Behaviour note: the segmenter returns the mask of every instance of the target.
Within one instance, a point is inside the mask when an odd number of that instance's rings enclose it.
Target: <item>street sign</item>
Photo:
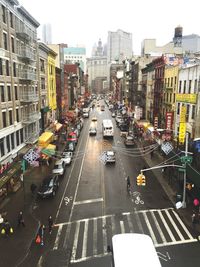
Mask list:
[[[192,162],[193,158],[192,156],[182,156],[181,158],[181,162],[184,163],[188,163],[188,164]]]
[[[161,148],[166,155],[168,155],[173,149],[173,145],[169,142],[163,142],[161,146]]]

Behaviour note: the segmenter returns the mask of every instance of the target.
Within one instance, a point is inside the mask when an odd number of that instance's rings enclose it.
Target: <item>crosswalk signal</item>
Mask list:
[[[137,177],[137,185],[140,186],[145,186],[146,184],[146,178],[143,174],[139,174]]]

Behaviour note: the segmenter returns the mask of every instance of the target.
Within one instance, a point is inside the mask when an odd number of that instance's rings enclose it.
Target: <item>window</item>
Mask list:
[[[168,82],[167,86],[169,87],[170,83],[170,78],[168,78]]]
[[[173,87],[173,77],[171,77],[171,87]]]
[[[190,109],[190,105],[188,103],[186,110],[186,120],[188,123]]]
[[[2,116],[3,128],[6,127],[7,127],[6,118],[6,112],[4,112],[6,111],[2,112]]]
[[[6,136],[6,142],[7,148],[7,152],[10,152],[10,140],[9,136]]]
[[[176,86],[177,81],[177,77],[175,75],[174,80],[174,85]]]
[[[0,75],[3,75],[3,63],[1,57],[0,60]]]
[[[188,93],[189,95],[191,92],[191,88],[192,80],[189,80]]]
[[[19,122],[19,109],[17,107],[16,112],[16,121]]]
[[[13,28],[14,28],[13,17],[13,15],[10,11],[10,27]]]
[[[13,62],[13,76],[16,77],[17,77],[16,70],[16,62]]]
[[[23,129],[24,128],[20,129],[20,133],[21,143],[25,142],[24,141]]]
[[[19,140],[19,131],[20,130],[16,131],[16,139],[17,145],[18,147],[20,143]]]
[[[18,100],[18,90],[17,86],[14,86],[15,98],[15,100]]]
[[[12,110],[9,110],[9,124],[12,125],[13,123],[13,117]]]
[[[45,78],[42,77],[41,80],[41,89],[44,90],[45,90]]]
[[[0,154],[1,152],[0,156],[4,156],[5,154],[4,141],[3,137],[1,140],[0,138]]]
[[[14,134],[13,132],[11,135],[11,146],[13,150],[15,147]]]
[[[44,60],[42,59],[40,59],[40,68],[41,72],[45,72],[45,67]]]
[[[177,113],[179,116],[180,112],[180,103],[178,103],[177,108]]]
[[[186,92],[186,80],[184,80],[184,84],[183,91],[184,95]]]
[[[3,32],[3,39],[4,49],[7,50],[8,48],[7,37],[7,33]]]
[[[1,101],[1,102],[5,102],[5,92],[4,87],[2,84],[0,87]]]
[[[198,86],[197,79],[195,79],[194,84],[194,92],[195,94],[198,90]]]
[[[10,76],[9,62],[10,61],[6,60],[6,76]]]
[[[2,5],[2,19],[5,24],[6,22],[6,10],[5,6]]]
[[[12,99],[11,90],[11,86],[9,85],[7,85],[7,97],[8,101],[11,101]]]
[[[194,119],[195,117],[195,105],[192,105],[192,114],[191,118]]]
[[[13,53],[15,53],[15,48],[14,37],[11,37],[11,48]]]
[[[182,85],[182,81],[179,81],[179,93],[181,93]]]

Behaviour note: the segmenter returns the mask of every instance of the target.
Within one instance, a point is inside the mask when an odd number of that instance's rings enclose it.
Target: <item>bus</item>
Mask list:
[[[122,234],[118,234],[113,236],[112,239],[113,257],[114,267],[137,267],[135,266],[142,267],[152,266],[155,267],[162,267],[152,240],[150,236],[144,234],[132,233],[126,233]]]
[[[102,123],[103,138],[104,137],[113,137],[114,135],[114,130],[112,121],[109,119],[104,119]]]

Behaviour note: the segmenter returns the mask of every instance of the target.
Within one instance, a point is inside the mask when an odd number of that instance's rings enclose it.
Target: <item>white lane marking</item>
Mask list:
[[[75,231],[74,240],[74,241],[72,249],[72,258],[75,259],[76,255],[77,248],[78,242],[79,232],[80,226],[80,222],[77,222]]]
[[[156,227],[158,230],[158,231],[163,243],[166,243],[167,241],[161,229],[156,217],[153,211],[150,211],[152,217]]]
[[[120,221],[120,226],[121,232],[122,234],[126,232],[125,231],[124,221]]]
[[[103,198],[98,198],[96,199],[92,199],[88,200],[78,201],[74,202],[74,205],[87,204],[87,203],[102,202],[103,200]]]
[[[139,215],[135,207],[134,209],[135,214],[136,218],[136,221],[140,231],[142,231],[140,232],[144,234],[144,231],[140,220]]]
[[[84,258],[80,258],[75,260],[76,259],[71,259],[71,261],[69,262],[73,263],[77,263],[85,261],[88,261],[95,258],[101,258],[107,256],[105,255],[109,255],[110,254],[106,252],[106,253],[99,254],[97,255],[89,256]]]
[[[93,221],[93,254],[96,255],[97,253],[97,218],[94,218]]]
[[[176,231],[176,232],[181,240],[183,241],[184,239],[183,235],[181,233],[178,228],[173,219],[169,213],[169,211],[166,211],[167,216],[169,219],[171,223]]]
[[[156,244],[158,243],[155,235],[152,228],[146,213],[143,213],[143,216],[147,226],[152,239],[155,245]]]
[[[187,235],[190,239],[193,239],[193,237],[188,230],[184,224],[181,219],[178,215],[173,209],[172,211],[177,219],[184,230]]]
[[[173,235],[165,219],[160,210],[158,210],[159,216],[160,216],[165,227],[170,237],[173,242],[176,242],[176,240]]]
[[[53,249],[54,250],[58,249],[59,240],[61,235],[63,225],[59,225],[58,230],[55,241]]]
[[[103,250],[105,254],[107,251],[107,239],[106,224],[106,218],[104,218],[106,217],[102,218],[103,232]]]
[[[83,243],[82,254],[82,258],[85,258],[87,254],[87,248],[88,234],[88,224],[89,220],[88,220],[86,221],[85,222],[84,232],[83,239]]]
[[[116,234],[116,230],[114,217],[113,215],[111,218],[111,223],[112,233],[113,235]]]
[[[175,245],[189,243],[198,242],[198,240],[193,238],[194,239],[190,239],[182,241],[168,242],[164,244],[160,243],[161,244],[154,244],[155,247],[162,247]]]
[[[67,240],[69,239],[71,227],[72,224],[68,224],[67,227],[67,229],[64,240],[63,245],[64,248],[67,249]]]
[[[130,231],[130,233],[133,233],[134,231],[133,222],[131,220],[130,214],[131,213],[127,214],[127,218]]]

